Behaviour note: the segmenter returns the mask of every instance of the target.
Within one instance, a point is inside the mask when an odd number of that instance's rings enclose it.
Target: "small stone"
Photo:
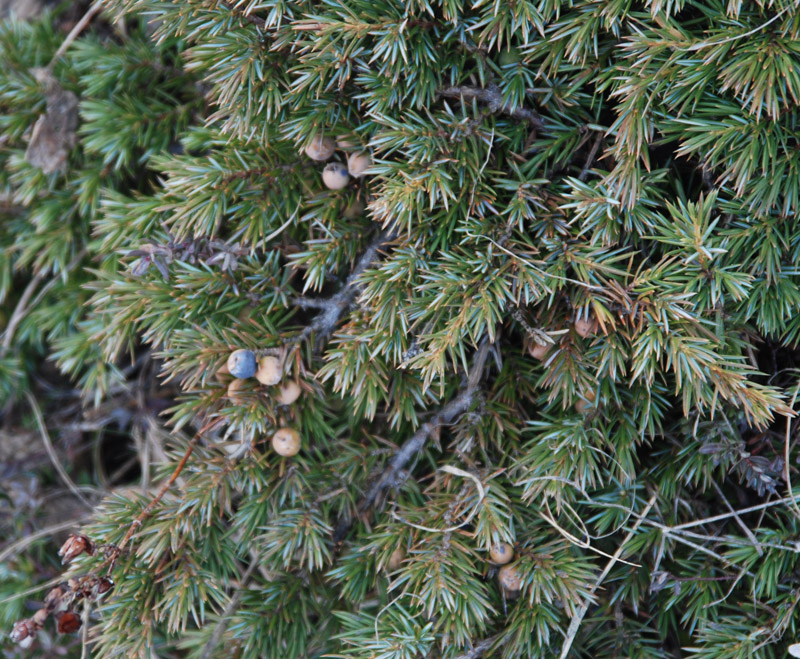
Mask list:
[[[370,154],[366,152],[360,153],[353,153],[348,156],[347,163],[347,167],[349,174],[356,178],[362,177],[367,170],[372,166],[373,162]]]
[[[504,565],[510,562],[514,556],[514,552],[512,546],[507,543],[500,543],[491,547],[490,556],[493,563],[500,565]]]
[[[280,386],[276,399],[279,405],[290,405],[296,401],[300,397],[302,390],[299,384],[294,381],[289,381]]]
[[[508,593],[518,593],[521,588],[522,580],[515,565],[506,565],[498,571],[498,580],[502,588]]]
[[[326,160],[332,156],[336,147],[336,143],[332,138],[323,136],[322,134],[317,134],[305,148],[306,155],[311,159],[317,161],[322,161]]]
[[[271,386],[279,383],[283,376],[281,361],[277,357],[266,355],[268,356],[261,357],[258,364],[260,366],[254,376],[261,384]]]
[[[290,457],[296,455],[300,449],[300,435],[296,430],[288,428],[281,428],[274,433],[271,440],[272,446],[276,453],[284,457]]]
[[[255,355],[251,350],[243,349],[239,349],[231,353],[226,364],[230,374],[237,378],[249,378],[254,376],[258,368],[258,366]]]
[[[348,185],[350,178],[347,168],[341,163],[337,162],[333,162],[326,165],[322,173],[323,182],[328,189],[335,190],[339,190],[344,188]]]

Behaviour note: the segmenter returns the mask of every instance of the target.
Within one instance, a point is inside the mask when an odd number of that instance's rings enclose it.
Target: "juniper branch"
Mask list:
[[[261,30],[266,30],[266,21],[258,18],[242,11],[229,2],[221,2],[222,6],[226,7],[230,12],[256,26]]]
[[[390,230],[384,230],[373,239],[359,259],[342,287],[338,292],[329,298],[323,299],[295,298],[292,303],[301,308],[317,308],[322,310],[298,336],[291,339],[291,341],[301,341],[307,339],[313,332],[316,336],[318,345],[323,343],[334,330],[342,315],[352,307],[359,292],[358,280],[361,274],[374,263],[377,257],[379,249],[386,243],[394,239],[395,233]]]
[[[482,341],[475,356],[474,362],[465,387],[449,402],[433,415],[431,419],[421,425],[417,430],[399,449],[370,488],[358,506],[358,513],[363,514],[374,504],[381,492],[395,482],[400,472],[417,453],[422,450],[431,434],[440,426],[448,424],[468,410],[478,392],[490,346],[489,340],[485,337]],[[352,520],[347,520],[340,523],[334,534],[334,542],[340,542],[348,532],[352,524]]]
[[[259,564],[258,556],[256,556],[239,580],[239,586],[227,604],[219,620],[210,637],[202,650],[201,659],[211,659],[215,654],[230,621],[231,617],[239,605],[244,590],[248,587],[251,576]]]
[[[591,596],[600,586],[613,567],[620,558],[625,549],[626,544],[633,538],[637,530],[645,520],[646,517],[655,504],[658,498],[657,494],[653,494],[648,501],[643,511],[637,520],[621,542],[614,554],[601,573],[593,586],[588,590]],[[560,659],[566,659],[570,651],[570,649],[580,627],[582,621],[589,607],[588,601],[580,607],[571,621],[567,631],[565,640],[562,646],[560,655]]]
[[[513,108],[503,101],[501,89],[495,84],[491,83],[484,88],[467,86],[455,87],[448,87],[437,91],[437,95],[448,98],[474,99],[479,102],[487,104],[491,112],[506,114],[516,119],[527,121],[537,130],[544,128],[544,121],[540,114],[534,110],[521,107]]]
[[[199,429],[191,439],[184,454],[167,480],[163,484],[154,497],[131,523],[123,539],[114,549],[108,561],[108,576],[112,573],[118,558],[138,528],[150,514],[166,493],[179,477],[182,472],[202,435],[220,423],[220,419],[214,419]]]

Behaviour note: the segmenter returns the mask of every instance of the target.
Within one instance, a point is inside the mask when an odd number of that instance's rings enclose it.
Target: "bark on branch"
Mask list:
[[[297,306],[303,308],[314,308],[322,310],[303,331],[297,337],[293,337],[291,341],[304,341],[314,332],[318,346],[322,344],[334,330],[342,315],[352,307],[359,292],[358,279],[362,273],[374,263],[382,246],[395,238],[394,231],[384,230],[373,239],[356,263],[354,267],[341,289],[331,297],[322,299],[310,298],[298,298],[292,301]]]
[[[484,88],[467,86],[455,87],[448,87],[437,91],[438,95],[446,98],[473,99],[486,104],[492,113],[502,113],[517,119],[529,122],[537,131],[544,127],[544,121],[540,114],[534,110],[522,107],[513,108],[503,101],[501,89],[495,83],[491,83]]]

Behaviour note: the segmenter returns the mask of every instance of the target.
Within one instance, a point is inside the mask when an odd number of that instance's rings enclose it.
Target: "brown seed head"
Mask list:
[[[581,337],[586,338],[595,334],[598,328],[597,321],[593,318],[584,316],[577,320],[574,325],[576,331]]]
[[[387,565],[388,570],[393,571],[399,568],[401,564],[405,557],[405,553],[402,547],[397,547],[390,556]]]
[[[63,634],[71,634],[77,632],[81,626],[81,621],[78,615],[71,611],[68,611],[61,614],[58,619],[57,628],[58,633]]]
[[[99,581],[96,587],[96,591],[99,596],[107,592],[113,588],[114,584],[110,578],[103,577]]]
[[[246,404],[248,398],[242,393],[247,387],[247,381],[243,379],[234,379],[229,384],[227,390],[227,395],[232,404],[239,406]]]
[[[596,395],[594,391],[590,390],[582,393],[582,397],[575,404],[575,408],[577,412],[582,413],[588,413],[590,409],[594,407],[594,403],[596,399]]]
[[[36,627],[34,623],[31,619],[25,619],[15,622],[10,635],[12,642],[19,643],[26,639],[34,636],[36,632]]]
[[[79,555],[86,553],[90,556],[94,554],[95,546],[87,536],[80,534],[71,534],[59,550],[57,555],[62,556],[62,564],[67,563]]]
[[[541,344],[533,340],[529,348],[529,354],[533,357],[539,360],[544,360],[549,353],[552,347],[550,344]]]
[[[43,627],[46,620],[49,615],[47,608],[43,608],[36,611],[36,612],[31,619],[37,629],[41,629]]]

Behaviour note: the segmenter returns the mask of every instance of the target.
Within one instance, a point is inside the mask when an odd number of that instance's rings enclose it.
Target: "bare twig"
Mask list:
[[[671,530],[679,530],[711,523],[737,516],[769,508],[788,503],[795,504],[800,500],[800,495],[796,495],[776,500],[721,514],[668,527]]]
[[[45,294],[54,287],[64,273],[69,273],[76,267],[85,256],[87,251],[84,247],[76,256],[61,272],[57,274],[42,288],[31,303],[31,298],[39,283],[45,277],[45,271],[41,270],[32,278],[22,295],[2,335],[2,344],[0,348],[0,356],[4,356],[11,345],[16,328],[23,319],[30,307],[35,307]]]
[[[11,343],[16,327],[23,319],[27,309],[28,304],[36,288],[45,275],[44,271],[40,270],[30,281],[19,300],[9,321],[3,334],[2,346],[0,346],[0,356],[5,356]]]
[[[725,505],[734,515],[734,519],[738,525],[752,543],[759,555],[763,556],[763,550],[754,534],[749,528],[741,519],[725,496],[720,487],[712,479],[711,483],[718,495],[723,501]]]
[[[437,95],[448,98],[471,99],[487,104],[491,113],[502,113],[517,119],[529,122],[537,130],[544,128],[544,121],[540,114],[534,110],[522,107],[512,108],[503,100],[501,89],[495,84],[491,83],[484,88],[468,86],[454,87],[449,87],[438,90]]]
[[[85,522],[89,521],[91,517],[87,515],[80,517],[64,521],[56,524],[50,525],[35,532],[26,535],[22,538],[6,546],[0,553],[0,563],[5,561],[37,540],[41,538],[51,536],[55,533],[79,526]],[[7,600],[2,600],[1,604]]]
[[[790,501],[797,518],[800,519],[800,508],[797,503],[796,499],[793,495],[790,470],[790,447],[791,425],[792,417],[786,414],[786,426],[784,446],[784,478],[788,492]],[[793,410],[800,388],[796,388],[789,406]]]
[[[92,19],[103,7],[103,0],[95,0],[83,16],[68,34],[64,41],[56,52],[48,65],[48,69],[52,69],[57,60],[64,55],[70,46],[74,41],[86,27]]]
[[[577,179],[584,182],[596,157],[603,138],[603,133],[598,131],[598,132],[586,160],[583,168]]]
[[[647,503],[643,512],[639,515],[637,520],[620,544],[615,552],[596,581],[594,585],[590,588],[589,595],[592,595],[599,587],[621,556],[626,544],[633,536],[639,527],[644,521],[647,515],[654,505],[657,499],[658,495],[657,493],[651,496]],[[569,653],[570,649],[589,606],[588,602],[579,608],[572,620],[567,631],[566,637],[560,655],[560,659],[566,659]]]
[[[477,351],[466,385],[458,395],[433,415],[430,420],[422,424],[418,429],[399,449],[367,492],[358,507],[359,514],[363,514],[372,506],[383,491],[397,480],[399,473],[405,466],[424,446],[430,436],[439,426],[451,423],[455,418],[468,410],[479,388],[490,346],[489,338],[484,338]],[[341,522],[334,534],[334,542],[340,542],[349,531],[352,521]]]

